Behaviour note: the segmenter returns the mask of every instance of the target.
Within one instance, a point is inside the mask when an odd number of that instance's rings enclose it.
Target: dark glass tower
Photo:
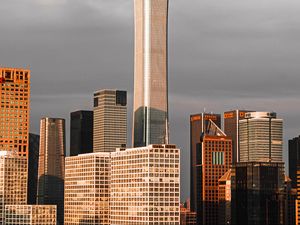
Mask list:
[[[135,47],[134,92],[133,138],[133,143],[134,147],[148,146],[150,144],[168,144],[169,140],[168,107],[168,58],[167,41],[168,19],[168,0],[134,0],[135,12]]]
[[[70,132],[70,156],[76,156],[80,154],[89,153],[93,152],[93,111],[85,111],[81,110],[81,111],[72,112],[71,115]]]
[[[221,115],[219,114],[199,113],[201,114],[190,115],[190,146],[191,168],[190,167],[191,175],[190,195],[191,207],[191,211],[200,212],[201,208],[201,197],[202,185],[201,187],[202,179],[202,169],[198,165],[202,165],[202,147],[201,138],[202,134],[208,130],[209,120],[212,120],[219,128],[221,125]],[[200,214],[198,217],[199,218]]]
[[[288,156],[289,162],[289,176],[291,179],[292,188],[297,188],[297,166],[300,165],[300,136],[298,137],[296,137],[290,140],[289,141],[289,147],[288,145],[289,153],[289,158]]]
[[[240,162],[235,165],[232,170],[232,224],[239,225],[284,225],[285,217],[285,201],[286,195],[284,189],[285,188],[284,163],[260,162],[246,162],[244,163]]]
[[[57,118],[43,118],[40,122],[40,146],[39,157],[38,180],[37,203],[43,205],[57,205],[57,224],[62,225],[64,220],[64,176],[65,168],[64,164],[65,150],[65,120]]]
[[[27,194],[28,204],[36,204],[37,190],[38,167],[39,153],[39,145],[40,137],[39,135],[30,133],[29,136],[29,148],[28,167],[28,177]]]

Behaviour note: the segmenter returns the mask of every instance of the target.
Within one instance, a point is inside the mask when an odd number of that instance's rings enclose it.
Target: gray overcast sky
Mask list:
[[[275,111],[284,119],[285,129],[285,147],[288,139],[300,134],[300,93],[299,89],[300,81],[300,0],[170,0],[169,33],[169,73],[171,140],[182,149],[182,197],[186,198],[189,194],[189,115],[205,110],[221,113],[227,110],[239,108],[268,111]],[[133,0],[1,0],[0,15],[0,65],[12,67],[30,67],[32,72],[31,119],[31,132],[39,133],[39,119],[44,116],[69,118],[69,112],[79,109],[91,109],[93,92],[99,89],[108,88],[126,89],[129,93],[129,129],[131,129],[133,77]]]

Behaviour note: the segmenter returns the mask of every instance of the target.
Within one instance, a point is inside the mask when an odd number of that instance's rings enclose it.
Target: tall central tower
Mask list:
[[[169,140],[168,113],[168,54],[167,41],[168,19],[168,0],[134,0],[135,14],[135,58],[134,81],[134,107],[133,130],[133,143],[134,147],[146,146],[150,144],[168,144]]]

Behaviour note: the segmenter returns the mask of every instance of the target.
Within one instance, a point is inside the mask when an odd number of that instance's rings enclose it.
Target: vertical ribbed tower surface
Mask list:
[[[150,144],[168,144],[169,140],[168,109],[168,49],[167,45],[168,17],[168,0],[134,0],[135,22],[135,66],[134,73],[134,104],[133,127],[133,143],[134,147],[146,146]]]

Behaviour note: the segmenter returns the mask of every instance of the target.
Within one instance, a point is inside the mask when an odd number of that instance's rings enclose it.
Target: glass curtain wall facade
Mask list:
[[[133,143],[134,147],[138,147],[147,146],[151,144],[168,144],[169,140],[168,107],[168,49],[167,45],[168,27],[168,0],[134,0],[135,24],[135,54],[134,77],[134,95],[133,136]]]
[[[37,199],[37,203],[41,205],[57,205],[57,225],[63,225],[64,203],[64,181],[65,165],[64,161],[65,153],[65,120],[58,118],[43,118],[40,122],[40,148],[39,157],[38,178]]]

